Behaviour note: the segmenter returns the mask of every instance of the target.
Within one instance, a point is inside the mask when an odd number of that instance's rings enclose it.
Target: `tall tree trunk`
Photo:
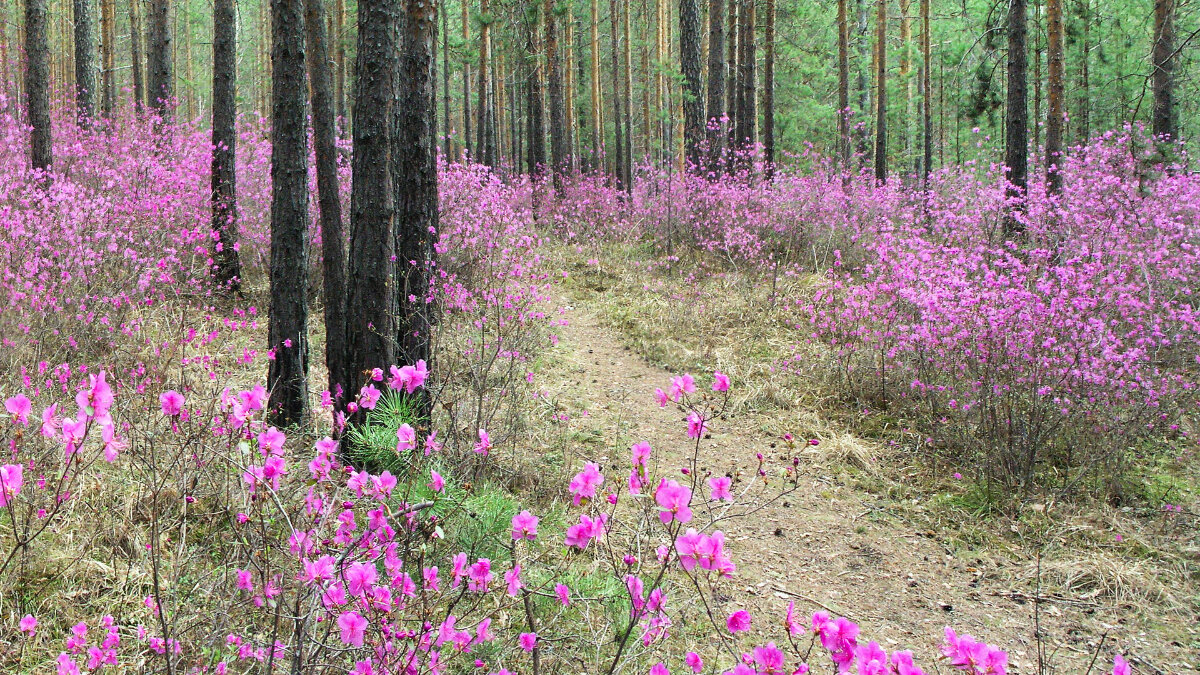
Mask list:
[[[443,100],[444,144],[443,153],[447,162],[453,161],[455,156],[452,152],[452,140],[455,134],[454,119],[451,115],[450,100],[450,74],[449,51],[448,8],[443,4],[439,10],[441,19],[442,57],[442,77],[443,81],[442,94]]]
[[[553,0],[544,0],[546,56],[551,152],[552,173],[553,183],[556,194],[560,194],[563,189],[563,175],[566,169],[567,155],[565,128],[566,123],[564,106],[562,64],[559,54],[557,19]]]
[[[876,49],[876,133],[874,165],[876,181],[886,182],[888,173],[887,150],[887,87],[886,74],[887,70],[886,47],[887,25],[887,0],[877,0]]]
[[[468,59],[464,59],[462,71],[463,92],[462,111],[462,140],[464,148],[466,154],[472,157],[475,162],[479,159],[473,156],[472,152],[471,127],[471,107],[470,103],[471,81],[471,66]],[[461,0],[461,39],[464,46],[470,43],[470,27],[469,4],[467,0]]]
[[[725,146],[728,153],[726,161],[731,163],[734,150],[738,146],[737,131],[737,117],[739,113],[738,102],[741,90],[741,71],[739,67],[739,60],[741,55],[740,42],[740,0],[727,0],[728,4],[726,85],[725,112],[727,118],[725,132]]]
[[[240,290],[240,260],[237,248],[238,214],[236,199],[236,50],[237,46],[235,0],[214,0],[213,63],[212,165],[211,178],[212,200],[212,226],[215,242],[213,275],[216,282],[222,287],[234,291]]]
[[[346,135],[349,131],[349,120],[347,112],[347,94],[346,90],[347,66],[345,43],[345,31],[346,19],[345,0],[335,0],[334,24],[335,29],[330,37],[333,41],[336,64],[337,81],[336,104],[337,117],[341,120],[341,132]]]
[[[537,35],[540,24],[540,7],[535,3],[530,6],[531,16],[527,16],[525,21],[526,31],[526,85],[528,116],[528,133],[527,164],[528,172],[535,180],[539,178],[546,167],[545,147],[545,128],[544,124],[539,51]]]
[[[25,0],[25,41],[26,61],[25,82],[28,122],[32,128],[30,144],[31,162],[33,169],[48,172],[52,169],[52,142],[49,103],[49,79],[50,55],[47,34],[47,0]]]
[[[756,124],[757,120],[756,101],[756,11],[756,0],[742,0],[739,12],[739,46],[740,50],[739,61],[739,85],[737,125],[737,149],[743,152],[752,150],[756,141]],[[743,157],[748,167],[749,157]]]
[[[1016,211],[1023,211],[1021,203],[1027,191],[1028,131],[1027,88],[1026,18],[1027,0],[1010,0],[1008,23],[1008,74],[1005,141],[1005,165],[1008,170],[1009,196],[1018,200]],[[1006,234],[1020,231],[1021,227],[1014,215],[1005,219]]]
[[[623,39],[624,57],[625,128],[624,139],[625,144],[624,157],[624,185],[627,192],[632,192],[633,170],[634,163],[633,156],[633,116],[632,109],[634,96],[633,91],[633,74],[631,12],[631,0],[622,0]]]
[[[308,357],[307,320],[308,222],[307,143],[305,105],[305,26],[302,0],[272,0],[272,175],[270,274],[271,298],[269,344],[274,353],[268,371],[269,418],[280,426],[301,423],[306,417]]]
[[[1064,117],[1064,72],[1062,0],[1047,0],[1046,10],[1047,16],[1048,102],[1046,125],[1046,143],[1045,147],[1047,191],[1052,194],[1060,194],[1062,186],[1062,177],[1060,171]]]
[[[913,113],[913,89],[911,47],[911,25],[909,17],[909,13],[911,6],[910,0],[900,0],[900,57],[899,61],[901,82],[904,88],[905,100],[904,119],[902,129],[902,142],[901,146],[902,154],[900,165],[902,171],[907,171],[908,160],[912,152],[912,123],[915,117]]]
[[[932,39],[930,17],[930,0],[921,0],[922,40],[923,64],[922,80],[923,104],[923,117],[922,132],[923,142],[922,183],[928,190],[933,158],[932,90],[932,83],[931,70],[932,66],[931,51]]]
[[[590,93],[591,113],[590,117],[591,129],[591,163],[594,168],[599,168],[601,164],[602,151],[604,147],[603,132],[604,127],[601,109],[601,81],[599,25],[600,21],[599,0],[590,0]]]
[[[720,123],[724,113],[726,75],[725,52],[725,0],[709,0],[708,89],[706,121],[706,137],[708,145],[708,172],[719,171],[718,159],[721,145]]]
[[[849,45],[848,0],[838,0],[837,18],[838,30],[838,100],[837,123],[837,155],[843,172],[850,172],[849,91]]]
[[[481,0],[480,5],[481,24],[479,46],[479,62],[477,100],[477,130],[476,145],[479,161],[490,166],[494,163],[492,144],[493,133],[492,112],[490,97],[490,91],[491,25],[491,18],[489,0]]]
[[[347,283],[345,323],[347,352],[341,404],[353,398],[366,381],[365,373],[374,368],[385,368],[395,363],[392,296],[394,292],[393,188],[389,160],[389,128],[394,97],[395,55],[397,48],[397,3],[393,0],[359,0],[357,16],[357,44],[354,79],[354,108],[350,235],[347,268]]]
[[[115,76],[115,0],[101,0],[101,30],[102,110],[105,117],[111,117],[114,110],[116,97]]]
[[[1039,0],[1033,0],[1034,4],[1032,10],[1033,14],[1032,21],[1034,35],[1033,40],[1033,55],[1034,55],[1032,80],[1033,84],[1032,119],[1032,127],[1033,137],[1031,146],[1034,152],[1037,152],[1041,145],[1040,138],[1041,103],[1042,94],[1041,81],[1042,76],[1041,69],[1042,57],[1041,34],[1041,6]]]
[[[74,0],[75,93],[78,122],[82,125],[88,124],[95,117],[96,81],[96,47],[93,30],[92,0]]]
[[[143,32],[140,20],[141,16],[140,7],[142,0],[129,0],[128,13],[130,28],[130,40],[134,109],[139,113],[145,105],[145,97],[143,71],[142,38]]]
[[[564,96],[566,161],[564,169],[567,173],[573,173],[576,167],[577,141],[577,123],[575,105],[576,78],[575,80],[576,67],[574,43],[575,39],[574,24],[574,18],[570,4],[564,4],[565,30],[565,56],[563,60],[563,78]]]
[[[769,180],[774,175],[776,158],[775,141],[774,105],[775,37],[775,26],[776,0],[766,0],[766,11],[764,59],[763,98],[763,134],[764,156],[766,164],[766,175]]]
[[[869,156],[869,126],[872,107],[870,99],[869,72],[868,67],[869,61],[867,53],[869,41],[869,21],[868,0],[855,0],[856,14],[856,87],[858,95],[858,114],[855,132],[857,143],[856,151],[860,159],[860,168],[864,168]]]
[[[700,12],[698,0],[680,0],[679,9],[680,60],[683,79],[683,106],[685,157],[690,170],[700,170],[704,163],[702,152],[704,135],[704,94],[701,81]]]
[[[437,6],[436,0],[405,0],[398,80],[397,105],[393,112],[392,175],[396,213],[394,237],[396,254],[395,285],[398,304],[396,337],[399,363],[410,364],[431,358],[430,345],[431,305],[426,303],[433,275],[434,249],[438,224],[437,164],[434,149],[434,36]]]
[[[148,60],[148,86],[149,106],[165,121],[170,121],[173,91],[172,86],[172,35],[170,17],[170,0],[150,0]]]
[[[611,56],[612,73],[615,108],[613,116],[614,126],[613,173],[618,189],[623,188],[625,179],[624,166],[624,107],[622,102],[627,100],[627,95],[623,89],[623,78],[620,66],[621,40],[620,25],[617,0],[610,0]]]
[[[322,251],[322,266],[326,343],[325,360],[328,371],[328,388],[331,393],[347,379],[346,364],[345,292],[346,282],[344,239],[337,168],[336,130],[332,65],[328,49],[327,23],[322,0],[305,0],[305,20],[308,69],[311,86],[311,114],[316,165]]]
[[[1090,33],[1092,18],[1091,0],[1084,0],[1080,9],[1081,20],[1083,24],[1080,42],[1080,88],[1078,114],[1079,142],[1086,145],[1090,139],[1090,110],[1091,104],[1090,79]]]

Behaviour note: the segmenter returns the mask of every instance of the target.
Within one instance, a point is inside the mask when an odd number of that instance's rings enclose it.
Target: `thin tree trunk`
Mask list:
[[[701,30],[700,12],[698,0],[680,0],[679,9],[680,59],[683,78],[683,109],[685,156],[689,170],[700,170],[705,162],[702,156],[705,124],[704,119],[704,95],[701,78],[700,34]]]
[[[47,0],[25,0],[25,43],[26,59],[25,84],[28,112],[28,122],[32,128],[30,144],[31,162],[33,169],[48,172],[52,170],[52,141],[49,105],[49,65],[50,55],[47,34]]]
[[[720,125],[725,112],[725,86],[726,82],[725,45],[725,0],[709,0],[708,89],[706,120],[706,137],[708,145],[708,172],[719,172],[719,156],[721,145]]]
[[[1008,76],[1005,139],[1005,165],[1008,169],[1009,197],[1018,200],[1016,210],[1023,211],[1021,203],[1027,191],[1028,132],[1027,85],[1026,0],[1010,0],[1008,23]],[[1009,216],[1005,221],[1005,231],[1009,234],[1020,231],[1022,227],[1014,216]]]
[[[102,108],[103,114],[107,117],[111,117],[115,107],[116,96],[115,79],[115,0],[101,0],[101,30]]]
[[[850,172],[849,95],[849,28],[847,12],[847,6],[848,0],[838,0],[837,20],[838,26],[838,100],[837,123],[837,155],[843,172]]]
[[[558,48],[558,31],[553,0],[544,0],[547,80],[550,130],[551,158],[553,184],[556,194],[561,194],[564,186],[563,175],[566,168],[566,149],[564,100],[563,93],[562,70]]]
[[[443,81],[442,94],[443,98],[444,146],[443,151],[447,162],[453,161],[455,156],[452,152],[452,140],[455,135],[454,120],[451,115],[450,100],[450,74],[449,51],[448,8],[443,4],[440,9],[441,20],[442,54],[442,77]]]
[[[528,117],[528,173],[536,179],[540,178],[546,166],[545,149],[545,138],[539,52],[537,35],[540,24],[540,8],[536,4],[531,7],[534,16],[526,18],[527,95]]]
[[[766,175],[769,181],[774,175],[776,158],[775,139],[774,106],[775,34],[775,26],[776,0],[766,0],[766,10],[767,14],[765,28],[763,95],[763,134],[764,156],[766,164]]]
[[[337,385],[346,383],[346,331],[345,327],[346,281],[344,238],[338,180],[333,74],[328,48],[327,23],[322,0],[305,0],[305,24],[307,36],[307,57],[311,91],[311,114],[316,165],[322,251],[322,268],[326,341],[325,360],[328,371],[328,390],[335,393]]]
[[[353,398],[367,379],[364,374],[374,368],[385,368],[395,363],[392,296],[394,289],[393,189],[389,159],[389,131],[394,94],[395,56],[397,46],[397,7],[394,0],[359,0],[357,18],[358,36],[353,83],[355,87],[351,195],[351,220],[347,270],[347,278],[355,281],[347,284],[345,321],[347,353],[341,404]]]
[[[591,131],[591,163],[594,169],[601,167],[602,150],[604,146],[603,135],[603,121],[601,111],[601,81],[599,25],[599,0],[590,0],[590,78],[590,93],[591,113],[590,117]]]
[[[398,263],[395,269],[395,285],[398,304],[396,337],[399,363],[410,364],[431,358],[430,345],[431,305],[426,303],[433,271],[435,238],[438,222],[437,164],[434,152],[434,35],[437,9],[435,0],[404,0],[405,13],[398,76],[397,106],[393,111],[392,175],[396,213],[394,236]]]
[[[1060,194],[1062,186],[1062,177],[1060,171],[1064,117],[1064,69],[1062,0],[1047,0],[1047,13],[1048,105],[1046,124],[1046,168],[1047,191],[1052,194]]]
[[[269,418],[279,426],[301,423],[306,418],[307,400],[308,347],[307,324],[308,217],[307,144],[305,105],[305,24],[302,0],[272,0],[272,150],[271,261],[270,274],[271,298],[269,344],[274,353],[268,371]]]
[[[756,15],[755,8],[756,0],[742,0],[739,12],[739,45],[741,53],[739,57],[740,89],[738,96],[737,135],[737,149],[745,153],[753,149],[756,142],[756,124],[757,120],[756,101]],[[742,157],[748,167],[749,157]]]
[[[1081,10],[1082,32],[1080,43],[1080,95],[1078,115],[1079,142],[1086,145],[1090,139],[1090,110],[1091,104],[1090,79],[1090,33],[1092,17],[1091,0],[1084,0]]]
[[[632,192],[633,170],[633,117],[632,108],[634,95],[633,90],[633,70],[631,29],[631,0],[622,0],[622,7],[624,63],[624,115],[625,127],[624,140],[625,144],[624,157],[624,185],[627,192]]]
[[[480,160],[472,154],[471,111],[470,97],[471,89],[471,66],[468,60],[464,59],[463,68],[463,97],[462,108],[463,112],[462,139],[465,153],[475,161]],[[469,4],[468,0],[461,0],[461,38],[464,46],[470,43],[470,27]]]
[[[96,82],[96,48],[93,29],[92,0],[74,0],[74,33],[76,110],[79,125],[87,125],[95,116]]]
[[[215,236],[213,276],[218,285],[236,292],[240,290],[240,260],[237,248],[238,216],[236,197],[236,49],[237,45],[235,0],[214,0],[213,66],[212,165],[211,185],[212,191],[212,226]]]
[[[1034,91],[1033,96],[1032,129],[1033,133],[1032,148],[1035,153],[1041,146],[1040,134],[1041,120],[1041,101],[1042,95],[1041,80],[1042,76],[1041,69],[1042,57],[1041,34],[1041,8],[1039,0],[1034,0],[1032,24],[1034,28],[1034,40],[1033,53],[1034,57],[1032,78]]]
[[[611,58],[614,100],[616,104],[613,117],[614,125],[613,173],[618,189],[623,188],[625,179],[624,166],[624,110],[622,101],[627,100],[627,96],[623,89],[623,77],[621,72],[619,55],[621,51],[621,46],[617,0],[610,0],[611,52]]]
[[[738,125],[737,119],[740,112],[738,103],[741,91],[741,73],[739,62],[741,56],[740,13],[741,9],[739,0],[728,0],[727,71],[725,111],[727,116],[725,145],[728,152],[726,161],[731,163],[734,152],[738,145],[737,133]]]
[[[867,52],[869,41],[869,23],[868,0],[855,0],[857,25],[856,30],[856,86],[858,94],[858,115],[855,130],[857,145],[856,151],[860,159],[860,169],[865,167],[869,154],[869,126],[872,107],[870,99],[869,72],[866,66],[869,62]]]
[[[345,0],[336,0],[334,18],[335,29],[331,37],[333,41],[336,64],[337,89],[336,93],[337,115],[341,122],[341,133],[348,134],[347,95],[346,89],[347,69],[345,42],[345,31],[346,19]]]
[[[574,44],[575,38],[573,13],[569,4],[564,6],[565,14],[565,56],[563,60],[563,82],[565,102],[565,125],[564,130],[565,136],[566,158],[564,169],[568,174],[573,173],[576,167],[577,139],[577,123],[575,105],[575,93],[576,87],[575,72],[575,53]]]
[[[170,17],[170,0],[150,0],[148,62],[149,106],[165,121],[170,121],[172,104],[172,35]]]
[[[491,20],[489,0],[481,0],[480,5],[481,24],[479,45],[480,55],[478,76],[477,105],[477,130],[476,145],[479,161],[490,166],[494,163],[492,144],[492,114],[490,98],[490,59],[491,55],[490,26]]]
[[[887,23],[887,0],[877,0],[876,35],[876,106],[875,176],[877,181],[886,182],[888,174],[887,149],[887,87],[886,74],[887,70],[886,47]]]
[[[143,32],[140,19],[141,15],[140,8],[141,0],[129,0],[128,13],[130,28],[130,41],[134,107],[136,112],[141,112],[145,104],[145,97],[143,71],[142,38]]]
[[[913,112],[914,98],[912,70],[911,46],[912,42],[911,35],[912,31],[909,16],[911,5],[910,0],[900,0],[900,78],[904,88],[905,98],[904,121],[902,129],[903,136],[901,166],[901,171],[907,171],[908,161],[912,154],[912,124],[916,117]]]
[[[930,0],[921,0],[922,30],[923,71],[922,75],[923,83],[923,145],[922,182],[927,190],[929,186],[929,178],[932,170],[933,152],[932,97],[932,85],[931,70],[932,66],[931,53],[932,40],[930,18]]]

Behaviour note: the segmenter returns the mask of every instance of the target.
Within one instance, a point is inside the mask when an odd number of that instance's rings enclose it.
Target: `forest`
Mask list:
[[[1200,671],[1200,307],[1191,288],[1200,278],[1200,3],[1180,0],[10,0],[0,14],[0,434],[0,673],[479,675],[677,675],[1170,674]]]

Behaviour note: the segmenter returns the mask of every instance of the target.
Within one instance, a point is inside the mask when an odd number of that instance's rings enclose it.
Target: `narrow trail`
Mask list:
[[[910,648],[917,652],[918,664],[930,671],[946,625],[1009,650],[1011,673],[1036,671],[1033,604],[1011,593],[1014,564],[998,559],[972,558],[945,546],[935,532],[918,532],[873,495],[846,484],[839,471],[822,465],[819,454],[786,449],[782,442],[757,431],[754,420],[716,419],[700,448],[699,469],[719,476],[731,470],[754,477],[759,451],[777,464],[800,452],[799,489],[787,497],[763,507],[748,517],[722,522],[728,549],[738,569],[728,597],[721,608],[725,614],[744,607],[757,619],[753,629],[765,640],[783,638],[783,613],[792,599],[802,617],[820,608],[860,623],[863,641],[875,640],[889,650]],[[575,459],[600,462],[611,480],[624,480],[628,467],[628,445],[644,439],[652,444],[663,475],[672,475],[693,453],[683,417],[675,407],[659,408],[654,397],[654,387],[666,388],[672,373],[650,365],[621,343],[619,335],[604,325],[597,313],[586,305],[571,306],[574,299],[564,299],[569,323],[559,331],[563,381],[551,383],[550,391],[571,413],[570,427],[583,442],[571,444]],[[1040,621],[1050,644],[1062,643],[1056,662],[1073,673],[1079,660],[1084,666],[1104,629],[1098,608],[1042,603]],[[708,498],[704,487],[694,499]],[[1102,617],[1116,624],[1116,615]]]

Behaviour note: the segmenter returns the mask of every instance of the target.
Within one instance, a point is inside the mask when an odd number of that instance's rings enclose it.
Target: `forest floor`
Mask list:
[[[886,433],[865,439],[856,433],[880,424],[905,433],[903,421],[842,423],[823,406],[818,383],[776,373],[769,365],[747,365],[780,345],[786,322],[739,305],[737,292],[707,302],[704,291],[675,292],[684,284],[647,282],[627,255],[586,261],[572,249],[563,262],[572,277],[558,289],[567,320],[539,378],[539,387],[567,419],[568,443],[577,462],[596,461],[620,479],[632,442],[649,440],[664,467],[682,466],[692,452],[682,415],[676,407],[659,408],[652,393],[686,368],[699,375],[716,367],[732,374],[735,387],[748,389],[700,446],[700,472],[754,474],[757,452],[778,459],[800,452],[799,490],[743,518],[722,523],[738,573],[724,610],[747,608],[754,617],[779,617],[774,626],[754,626],[767,639],[779,639],[785,608],[792,599],[803,615],[822,609],[860,623],[863,640],[876,640],[887,649],[913,648],[928,671],[947,625],[1008,650],[1012,672],[1038,672],[1039,627],[1045,671],[1084,673],[1102,643],[1097,668],[1111,669],[1111,652],[1122,651],[1140,673],[1180,673],[1200,670],[1196,567],[1199,553],[1194,526],[1110,507],[1032,504],[1013,515],[978,506],[970,486],[893,449]],[[786,430],[822,444],[791,451],[781,439]],[[776,387],[765,383],[785,377],[801,381]],[[715,283],[727,286],[738,283],[726,276]]]

